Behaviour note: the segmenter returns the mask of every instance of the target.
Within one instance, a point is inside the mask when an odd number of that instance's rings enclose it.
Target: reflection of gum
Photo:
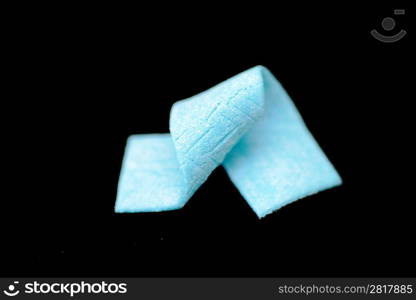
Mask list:
[[[170,128],[171,134],[149,135],[138,135],[130,137],[128,141],[119,183],[117,199],[115,208],[116,212],[139,212],[168,210],[182,207],[217,166],[222,163],[233,182],[258,216],[261,217],[293,201],[331,187],[341,184],[341,179],[306,127],[292,101],[271,73],[263,67],[258,66],[237,75],[202,93],[188,99],[175,103],[171,111]]]

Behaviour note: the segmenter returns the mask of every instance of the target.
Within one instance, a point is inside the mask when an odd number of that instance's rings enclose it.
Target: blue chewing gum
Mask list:
[[[155,134],[133,135],[128,139],[119,182],[115,212],[154,212],[181,208],[190,198],[216,167],[222,164],[233,182],[258,217],[262,217],[295,200],[341,184],[341,178],[308,130],[292,101],[280,84],[266,68],[257,66],[235,76],[202,93],[174,104],[171,111],[170,122],[170,134]]]

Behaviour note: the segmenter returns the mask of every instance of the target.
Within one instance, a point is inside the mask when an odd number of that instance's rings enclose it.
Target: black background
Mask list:
[[[360,5],[306,6],[289,7],[252,4],[228,11],[222,6],[188,7],[180,14],[161,3],[157,10],[134,7],[117,8],[109,7],[51,9],[26,21],[19,10],[5,28],[9,42],[3,44],[9,54],[4,59],[12,66],[4,82],[9,91],[4,94],[5,103],[1,112],[5,166],[1,207],[1,254],[0,274],[4,276],[347,276],[414,276],[414,197],[410,193],[414,176],[407,174],[414,152],[410,142],[413,138],[411,100],[415,98],[410,86],[410,49],[414,33],[409,26],[410,10],[403,16],[393,16],[394,6],[364,8]],[[113,212],[117,183],[126,140],[130,134],[168,132],[170,106],[176,101],[196,94],[238,73],[258,64],[268,67],[290,94],[314,136],[338,170],[344,181],[343,186],[297,201],[259,221],[220,167],[214,172],[182,210],[145,214],[117,214]],[[383,45],[368,33],[375,28],[384,34],[380,21],[388,15],[396,19],[395,34],[401,27],[409,32],[401,42]]]

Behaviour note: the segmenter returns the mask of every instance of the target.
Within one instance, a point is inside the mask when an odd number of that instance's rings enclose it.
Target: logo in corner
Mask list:
[[[19,294],[20,292],[16,287],[19,283],[19,281],[14,281],[12,285],[11,283],[8,287],[8,289],[3,291],[5,295],[12,297],[13,297]]]
[[[403,29],[398,32],[397,34],[393,35],[385,35],[379,32],[375,29],[374,29],[369,33],[376,39],[382,42],[387,43],[391,43],[396,42],[400,40],[405,36],[407,32]],[[382,26],[386,33],[387,32],[393,30],[395,27],[395,23],[396,23],[394,19],[390,17],[387,17],[382,20]],[[394,12],[395,15],[405,15],[405,10],[403,9],[395,9]]]

